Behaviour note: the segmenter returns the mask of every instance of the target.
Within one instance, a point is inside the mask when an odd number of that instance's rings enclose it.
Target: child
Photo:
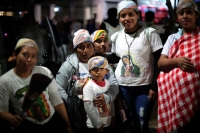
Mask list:
[[[88,61],[88,65],[89,71],[91,75],[91,80],[88,80],[83,89],[83,95],[84,107],[86,111],[88,117],[87,120],[87,126],[89,130],[89,133],[96,133],[98,132],[107,133],[111,131],[110,125],[111,125],[112,116],[114,108],[114,107],[113,103],[110,103],[110,102],[105,105],[104,106],[100,105],[96,107],[94,106],[93,102],[97,96],[104,93],[108,91],[110,85],[109,81],[104,78],[107,73],[109,72],[108,67],[108,63],[107,59],[101,56],[94,56]]]

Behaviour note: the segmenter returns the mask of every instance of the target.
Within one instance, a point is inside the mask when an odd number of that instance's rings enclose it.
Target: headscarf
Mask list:
[[[19,40],[18,41],[14,49],[14,51],[20,47],[27,46],[32,47],[36,49],[38,52],[38,47],[35,41],[31,39],[25,38],[23,38]],[[13,55],[9,57],[8,62],[10,62],[14,60],[14,59]]]
[[[19,40],[16,45],[14,51],[18,48],[21,47],[25,46],[34,47],[38,52],[38,47],[35,41],[31,39],[25,38],[23,38]]]
[[[197,5],[194,1],[190,0],[183,0],[178,3],[176,13],[178,13],[181,9],[188,8],[194,9],[196,12],[200,12],[198,10],[198,6]]]
[[[92,42],[90,35],[88,31],[84,29],[80,29],[74,33],[73,44],[75,49],[80,43],[85,42]]]
[[[117,11],[118,15],[121,11],[122,10],[125,8],[129,8],[135,10],[136,12],[140,12],[138,10],[138,5],[137,7],[136,3],[131,0],[123,0],[118,4]]]
[[[89,70],[92,70],[94,68],[104,68],[108,69],[108,63],[107,59],[101,56],[95,56],[91,58],[88,62],[88,66]]]
[[[106,31],[104,30],[98,30],[94,32],[93,32],[91,36],[92,42],[93,44],[94,42],[95,41],[100,38],[107,38],[108,40],[108,35]]]

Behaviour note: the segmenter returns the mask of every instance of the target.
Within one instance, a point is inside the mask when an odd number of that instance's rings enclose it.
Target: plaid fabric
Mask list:
[[[182,71],[180,68],[175,68],[167,72],[161,72],[159,75],[157,80],[158,84],[158,122],[157,133],[167,133],[173,130],[175,130],[187,123],[194,116],[194,112],[197,110],[200,105],[200,68],[200,30],[199,28],[190,34],[182,36],[179,40],[175,41],[174,45],[171,48],[169,54],[169,58],[189,57],[196,67],[196,71],[192,73]]]

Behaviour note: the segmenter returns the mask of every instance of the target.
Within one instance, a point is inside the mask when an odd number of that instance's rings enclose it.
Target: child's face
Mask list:
[[[125,28],[126,32],[133,32],[137,29],[139,16],[133,9],[127,8],[123,8],[125,9],[122,9],[119,15],[119,20]]]
[[[94,48],[95,52],[105,54],[109,46],[109,40],[106,38],[100,38],[94,41]]]
[[[104,81],[103,80],[104,78],[106,74],[107,74],[109,70],[105,68],[92,68],[94,69],[90,70],[90,75],[91,73],[92,78],[98,82]]]

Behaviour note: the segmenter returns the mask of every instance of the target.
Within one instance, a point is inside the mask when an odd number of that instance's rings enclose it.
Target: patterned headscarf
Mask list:
[[[30,39],[26,38],[23,38],[19,40],[16,45],[14,50],[15,50],[20,47],[24,46],[28,46],[33,47],[36,49],[37,49],[38,52],[38,47],[36,43],[36,42]]]
[[[122,9],[126,8],[130,8],[136,11],[136,12],[140,12],[138,10],[138,5],[137,7],[136,3],[131,0],[123,0],[118,4],[117,11],[118,15],[120,13]]]
[[[196,12],[200,12],[198,10],[198,6],[197,5],[194,1],[190,0],[183,0],[178,3],[176,13],[178,13],[181,9],[188,8],[194,9]]]
[[[89,70],[92,70],[94,68],[104,68],[108,69],[108,63],[107,59],[101,56],[95,56],[91,58],[88,62],[88,66]]]
[[[92,40],[92,43],[95,43],[93,42],[100,38],[107,38],[108,40],[108,35],[106,31],[104,30],[98,30],[94,32],[93,32],[91,36]]]
[[[84,29],[80,29],[74,33],[73,44],[75,49],[80,43],[85,42],[92,42],[90,35],[88,31]]]

